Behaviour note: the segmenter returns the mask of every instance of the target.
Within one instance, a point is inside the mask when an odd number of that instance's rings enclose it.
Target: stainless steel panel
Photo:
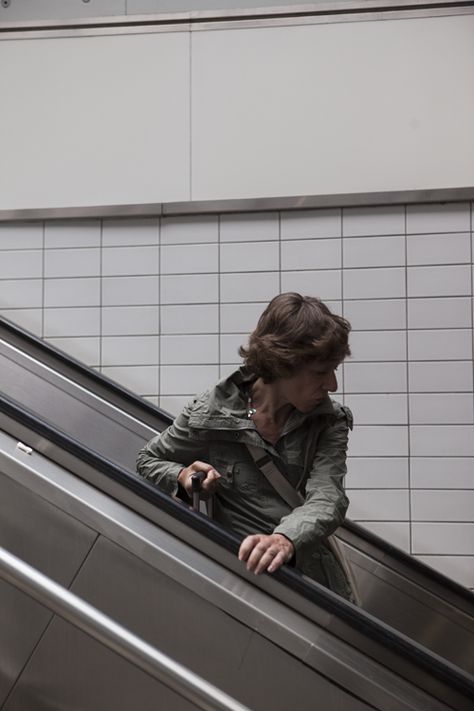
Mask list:
[[[126,711],[134,709],[142,711],[154,711],[158,709],[182,711],[190,711],[194,706],[120,657],[69,624],[55,618],[4,707],[4,711]]]
[[[0,546],[0,578],[26,594],[72,625],[120,656],[134,666],[205,711],[248,711],[248,709],[220,690],[143,640],[50,578],[12,554]]]
[[[366,206],[463,201],[474,199],[474,187],[467,186],[462,188],[451,188],[364,193],[324,195],[306,195],[285,197],[176,202],[146,204],[110,205],[83,207],[32,209],[0,210],[0,222],[97,218],[106,218],[192,215],[226,213],[240,213],[260,211],[294,210],[339,207],[362,207]]]
[[[41,570],[49,576],[65,586],[69,585],[96,538],[96,533],[4,475],[0,473],[0,498],[1,504],[0,527],[0,545]],[[28,597],[15,591],[7,584],[0,581],[0,705],[4,700],[51,618],[50,613]]]
[[[363,609],[398,630],[470,673],[474,673],[474,658],[472,652],[474,645],[474,618],[468,613],[421,584],[407,576],[406,572],[390,568],[390,561],[381,562],[353,547],[343,543],[343,548],[351,561],[361,597]]]
[[[106,539],[101,537],[71,588],[75,593],[116,619],[150,643],[158,645],[165,652],[235,697],[253,709],[283,711],[294,705],[303,711],[313,709],[315,697],[319,699],[322,707],[360,711],[369,707],[321,676],[284,650],[263,638],[188,589],[171,580]],[[41,668],[45,674],[46,660],[56,660],[62,677],[75,687],[75,681],[53,647],[58,644],[64,649],[55,623],[34,655],[30,668]],[[19,688],[31,686],[30,676],[31,672],[29,667]],[[88,661],[77,661],[85,676],[90,667]],[[87,705],[88,701],[81,692],[82,708],[97,708]],[[114,698],[114,708],[127,708],[120,703]],[[111,664],[104,658],[106,674]],[[49,698],[57,702],[50,687]]]
[[[54,426],[66,432],[72,437],[113,462],[134,471],[137,452],[154,433],[150,428],[138,422],[99,398],[95,397],[67,379],[56,374],[0,341],[0,391]]]

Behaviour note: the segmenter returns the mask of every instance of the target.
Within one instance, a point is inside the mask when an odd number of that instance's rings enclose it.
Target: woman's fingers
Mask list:
[[[290,560],[294,553],[294,547],[290,540],[279,534],[263,535],[257,534],[246,537],[242,543],[239,550],[239,560],[246,561],[247,570],[252,571],[256,574],[260,574],[266,570],[271,573],[278,569],[281,565]]]
[[[214,492],[218,481],[221,475],[208,463],[200,461],[196,461],[181,470],[178,476],[178,481],[190,497],[192,494],[192,476],[199,472],[204,472],[206,475],[201,484],[201,490],[205,496],[208,496]]]

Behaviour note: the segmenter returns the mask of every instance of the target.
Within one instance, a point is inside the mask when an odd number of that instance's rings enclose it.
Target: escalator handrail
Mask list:
[[[96,384],[100,385],[102,391],[114,398],[117,405],[117,398],[133,406],[135,413],[141,413],[145,424],[158,431],[172,423],[174,419],[172,415],[117,383],[32,334],[26,331],[16,324],[0,316],[0,335],[2,329],[41,353],[58,362],[85,378],[89,379]],[[347,518],[342,526],[370,544],[374,546],[417,574],[423,576],[434,583],[443,587],[472,605],[474,601],[474,595],[465,587],[422,562],[351,520]]]
[[[5,395],[0,394],[0,412],[24,427],[34,432],[128,489],[160,509],[235,555],[241,542],[237,537],[206,517],[177,502],[151,484],[86,447]],[[474,679],[471,675],[362,610],[353,605],[323,586],[307,583],[301,575],[288,566],[284,566],[271,575],[276,579],[329,613],[337,617],[355,629],[401,656],[404,660],[416,665],[468,697],[474,699]]]

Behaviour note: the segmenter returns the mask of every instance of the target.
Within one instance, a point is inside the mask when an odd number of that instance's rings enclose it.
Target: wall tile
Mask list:
[[[217,302],[219,298],[219,276],[216,274],[189,274],[185,275],[161,276],[161,303],[166,304],[179,304],[212,303]]]
[[[93,308],[45,308],[44,313],[44,336],[49,337],[98,336],[100,333],[100,308]]]
[[[407,240],[407,263],[410,265],[428,265],[462,263],[471,261],[470,250],[470,236],[468,232],[465,233],[455,233],[420,235],[408,235]]]
[[[283,240],[294,239],[320,238],[341,237],[341,209],[322,209],[320,210],[307,210],[295,212],[281,212],[281,237]]]
[[[349,457],[347,462],[348,470],[346,478],[346,486],[352,489],[357,489],[408,488],[408,457]]]
[[[110,336],[102,338],[102,366],[111,366],[154,365],[158,364],[158,357],[159,351],[158,338],[155,336],[132,336],[116,337]]]
[[[37,336],[41,337],[43,329],[43,312],[41,308],[36,309],[4,309],[0,310],[0,315],[5,318],[13,322],[22,328]]]
[[[392,235],[405,234],[405,210],[404,206],[396,206],[386,207],[381,207],[343,208],[343,236]]]
[[[430,521],[434,522],[439,521],[471,521],[474,508],[474,490],[453,490],[449,491],[441,490],[412,490],[411,495],[412,521]]]
[[[228,273],[220,275],[220,297],[222,302],[243,302],[260,301],[267,302],[280,292],[279,284],[280,280],[280,273],[276,271],[274,272],[232,273]]]
[[[406,329],[406,303],[405,299],[383,299],[381,300],[346,301],[344,304],[344,317],[348,319],[352,325],[353,331],[362,330],[369,330]]]
[[[389,361],[406,360],[406,331],[358,331],[352,333],[350,337],[350,342],[352,354],[351,358],[352,362],[361,361]]]
[[[470,269],[468,265],[452,266],[408,267],[407,274],[407,292],[409,297],[436,296],[434,297],[449,296],[457,296],[470,295],[471,291],[471,280]]]
[[[270,271],[278,270],[280,265],[279,248],[279,242],[273,241],[266,242],[244,243],[233,243],[221,244],[220,249],[220,268],[222,272],[242,272],[247,271],[251,272]]]
[[[459,555],[454,556],[417,555],[416,558],[449,578],[467,587],[474,587],[474,561],[473,557]]]
[[[43,226],[42,222],[30,223],[13,222],[9,223],[4,223],[0,224],[0,250],[15,249],[15,250],[28,249],[42,249],[43,245]]]
[[[351,457],[355,457],[359,456],[366,457],[370,456],[383,457],[393,456],[398,457],[408,456],[408,428],[404,426],[357,425],[354,429],[350,436],[348,451]]]
[[[405,236],[391,236],[388,237],[345,238],[343,241],[343,262],[344,268],[388,266],[403,266],[405,263]]]
[[[325,301],[333,299],[341,299],[342,295],[342,276],[340,270],[332,270],[328,271],[320,270],[306,271],[282,271],[281,276],[281,292],[294,291],[306,295],[311,295],[319,297]]]
[[[45,223],[45,248],[69,248],[74,247],[78,248],[95,247],[100,247],[101,241],[101,225],[100,220],[82,220],[74,221],[69,220],[65,221],[53,221]]]
[[[169,217],[161,218],[161,245],[194,243],[218,242],[218,220],[217,216],[205,216],[193,216]]]
[[[472,391],[473,387],[473,374],[471,361],[463,361],[431,362],[423,361],[418,362],[409,363],[409,383],[411,392],[439,392]]]
[[[449,330],[438,329],[440,330],[414,330],[408,331],[408,351],[410,360],[455,360],[468,359],[472,358],[472,336],[471,331],[467,329]]]
[[[411,205],[407,206],[407,233],[413,233],[456,232],[470,231],[470,216],[469,203],[444,203],[439,204]]]
[[[286,270],[300,269],[303,266],[308,269],[341,269],[342,251],[341,240],[335,239],[318,239],[316,240],[295,240],[281,243],[281,269]]]
[[[348,513],[349,518],[356,521],[409,521],[409,498],[408,491],[404,490],[393,490],[387,489],[383,490],[371,489],[369,496],[367,490],[355,490],[347,489],[350,502]]]
[[[344,400],[345,405],[349,406],[353,412],[356,424],[381,424],[386,425],[407,424],[408,418],[408,399],[406,394],[402,394],[381,393],[379,394],[346,394]]]
[[[188,335],[162,336],[160,344],[160,361],[162,365],[195,364],[218,364],[219,360],[219,339],[218,335],[203,335]]]
[[[358,363],[346,362],[344,365],[344,387],[346,393],[389,393],[406,392],[407,388],[407,376],[405,363]]]
[[[102,336],[150,335],[158,335],[159,331],[159,310],[157,306],[115,306],[111,307],[103,307],[102,312]]]
[[[410,427],[410,441],[411,455],[420,457],[447,456],[474,457],[474,426],[470,425],[433,425],[429,426],[421,425],[414,425]]]
[[[18,308],[41,307],[43,300],[43,283],[41,279],[17,280],[4,280],[0,279],[0,304],[2,308]]]
[[[388,522],[381,522],[365,521],[359,520],[358,523],[362,526],[381,538],[402,550],[408,553],[410,552],[410,523]]]
[[[171,334],[218,333],[219,329],[219,323],[218,306],[213,304],[203,305],[192,304],[187,306],[169,305],[161,307],[161,334]]]
[[[254,329],[258,320],[266,305],[261,303],[250,303],[248,304],[223,304],[220,309],[220,315],[221,333],[239,333],[248,334]]]
[[[411,481],[413,488],[469,489],[474,489],[474,458],[464,457],[411,457]]]
[[[139,218],[135,219],[127,219],[103,220],[103,227],[102,244],[104,247],[115,246],[158,245],[159,241],[159,218]]]
[[[397,298],[405,296],[405,270],[402,268],[376,268],[372,269],[354,269],[343,271],[343,289],[344,299],[381,298]]]
[[[163,395],[158,398],[159,407],[169,413],[173,416],[177,416],[182,410],[188,402],[192,401],[195,393],[190,393],[183,396],[175,396]]]
[[[256,213],[234,214],[222,215],[220,219],[220,242],[236,242],[266,240],[279,240],[279,215],[276,211],[275,213]]]
[[[43,274],[43,252],[38,250],[24,251],[0,251],[1,279],[12,279],[41,278]]]
[[[50,249],[45,251],[44,257],[45,278],[60,277],[87,277],[100,276],[100,249],[96,248],[88,249]]]
[[[139,395],[159,393],[159,369],[157,365],[155,366],[138,366],[116,367],[102,367],[102,374],[126,388]]]
[[[408,300],[408,327],[413,329],[420,328],[469,328],[471,325],[471,302],[469,298],[457,297],[449,298],[436,298],[424,299],[420,298]]]
[[[474,398],[472,393],[425,393],[421,394],[410,394],[409,398],[410,416],[410,423],[415,424],[469,424],[474,422]]]
[[[87,306],[100,306],[100,278],[76,278],[74,279],[44,279],[44,303],[46,307]]]
[[[100,363],[100,337],[71,337],[69,338],[49,338],[45,339],[46,342],[90,367],[98,366]]]
[[[474,523],[412,523],[412,545],[413,553],[418,554],[441,554],[474,555]]]
[[[238,353],[240,346],[248,344],[246,335],[240,333],[238,334],[224,334],[220,336],[220,357],[221,363],[226,364],[230,363],[234,364],[241,359]]]
[[[159,268],[158,247],[148,246],[141,247],[107,247],[102,250],[102,275],[106,277],[109,276],[124,276],[158,274]]]
[[[160,377],[161,393],[164,395],[183,395],[189,393],[199,393],[211,387],[219,378],[219,371],[217,365],[171,366],[161,366],[160,371]]]
[[[162,274],[188,274],[205,272],[210,273],[218,271],[218,245],[209,244],[161,246],[161,270]]]
[[[122,277],[106,277],[102,279],[102,305],[107,306],[130,305],[149,305],[158,304],[159,300],[159,276],[138,276],[130,277],[124,276]]]

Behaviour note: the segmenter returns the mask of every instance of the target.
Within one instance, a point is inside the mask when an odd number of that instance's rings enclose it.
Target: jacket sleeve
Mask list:
[[[137,458],[137,470],[139,475],[148,480],[170,495],[176,495],[178,491],[178,485],[177,478],[182,468],[197,460],[207,461],[207,443],[190,438],[189,417],[192,405],[188,405],[169,427],[161,433],[150,440],[139,452]]]
[[[321,435],[311,469],[305,487],[305,502],[282,519],[273,532],[282,534],[292,541],[296,552],[308,546],[313,547],[334,532],[343,522],[349,501],[344,491],[344,477],[346,473],[346,460],[349,428],[352,428],[352,413],[345,407],[340,410],[338,418],[334,424],[326,428]]]

